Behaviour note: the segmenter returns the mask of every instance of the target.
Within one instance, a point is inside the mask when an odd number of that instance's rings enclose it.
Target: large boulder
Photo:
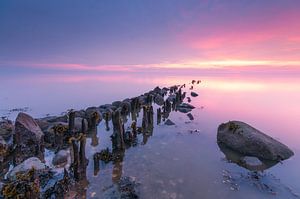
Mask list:
[[[287,159],[294,155],[293,151],[291,150],[285,145],[276,140],[269,136],[263,133],[251,126],[243,122],[237,121],[229,121],[229,122],[221,124],[218,128],[217,138],[218,142],[223,144],[232,149],[244,155],[249,156],[253,156],[262,159],[275,161],[279,161]]]
[[[41,129],[36,122],[32,117],[25,113],[19,113],[17,117],[15,122],[15,126],[14,143],[16,147],[16,153],[15,160],[17,164],[21,162],[30,157],[36,156],[41,158],[42,160],[43,158],[44,146],[44,134]]]

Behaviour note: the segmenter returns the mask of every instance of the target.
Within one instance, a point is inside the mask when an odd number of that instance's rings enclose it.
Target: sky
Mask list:
[[[124,71],[168,69],[184,69],[189,68],[200,69],[255,67],[259,66],[267,69],[271,67],[282,68],[298,68],[300,64],[300,0],[156,0],[90,0],[86,1],[70,0],[0,0],[0,69],[2,73],[9,72],[52,70],[71,71]]]

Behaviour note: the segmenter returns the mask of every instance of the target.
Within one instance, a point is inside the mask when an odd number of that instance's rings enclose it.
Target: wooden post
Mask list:
[[[124,149],[123,131],[123,127],[121,119],[120,111],[119,110],[115,110],[117,111],[113,112],[112,117],[113,127],[114,131],[112,136],[113,142],[113,148],[116,149]]]
[[[149,121],[148,120],[148,113],[147,115],[148,110],[146,109],[149,109],[145,106],[143,107],[143,111],[142,126],[143,132],[146,132],[147,130]]]
[[[69,133],[72,137],[75,133],[75,113],[74,111],[70,111],[69,116],[69,121],[68,125]]]

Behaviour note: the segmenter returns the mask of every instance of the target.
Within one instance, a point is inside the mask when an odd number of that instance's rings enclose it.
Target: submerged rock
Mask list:
[[[159,94],[157,94],[156,96],[155,94],[154,101],[157,105],[162,106],[164,103],[164,98]]]
[[[44,134],[34,119],[30,116],[24,113],[19,113],[16,119],[15,126],[14,143],[16,146],[16,155],[15,160],[17,164],[21,162],[30,157],[36,156],[39,157],[43,158],[44,146]]]
[[[190,113],[187,114],[187,115],[190,120],[194,120],[194,118],[192,114]]]
[[[165,123],[165,125],[172,126],[170,125],[174,125],[176,124],[169,119],[167,119]]]
[[[191,111],[192,111],[192,109],[196,108],[190,104],[186,103],[183,103],[181,104],[176,107],[178,111],[183,113],[187,113]]]
[[[277,161],[279,161],[287,159],[294,155],[293,151],[291,150],[285,145],[276,140],[269,136],[263,133],[251,126],[243,122],[237,121],[229,121],[231,122],[221,124],[218,128],[217,139],[218,143],[222,143],[228,147],[242,154],[249,156],[253,156],[262,159]]]
[[[13,179],[15,179],[17,173],[22,172],[24,173],[27,172],[33,168],[36,170],[42,170],[47,168],[45,164],[41,162],[42,161],[38,158],[36,157],[32,157],[27,159],[20,164],[15,167],[8,173],[7,177],[12,180]]]
[[[70,153],[66,150],[61,150],[57,152],[54,157],[52,161],[52,164],[56,166],[63,166],[67,164],[68,163],[68,159],[70,155]]]
[[[191,92],[191,96],[193,97],[197,97],[199,95],[195,92]]]

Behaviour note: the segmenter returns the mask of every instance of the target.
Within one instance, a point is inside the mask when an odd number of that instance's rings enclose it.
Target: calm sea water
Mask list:
[[[169,118],[177,124],[173,126],[158,125],[154,127],[153,135],[149,138],[140,136],[138,145],[126,150],[123,163],[102,165],[98,174],[94,175],[93,161],[92,154],[110,146],[111,131],[106,131],[104,123],[99,123],[97,136],[88,139],[87,154],[89,161],[86,184],[82,188],[82,194],[88,198],[105,198],[104,190],[123,176],[132,176],[139,182],[140,198],[299,198],[300,190],[300,131],[300,77],[276,74],[251,75],[241,74],[223,74],[213,75],[197,73],[192,75],[130,74],[117,74],[70,75],[66,74],[5,76],[1,78],[0,91],[0,107],[1,115],[14,119],[18,112],[11,109],[28,107],[28,113],[35,117],[41,117],[48,114],[57,115],[70,108],[79,109],[96,106],[131,97],[137,96],[157,86],[170,86],[176,84],[188,83],[193,79],[199,79],[203,81],[193,89],[200,95],[196,98],[192,98],[191,104],[197,107],[192,111],[195,121],[190,121],[185,114],[172,112]],[[265,171],[259,180],[253,177],[249,171],[225,160],[224,154],[220,151],[216,142],[217,127],[221,123],[230,120],[240,120],[248,123],[289,146],[296,153],[292,158]],[[130,126],[130,119],[126,126]]]

